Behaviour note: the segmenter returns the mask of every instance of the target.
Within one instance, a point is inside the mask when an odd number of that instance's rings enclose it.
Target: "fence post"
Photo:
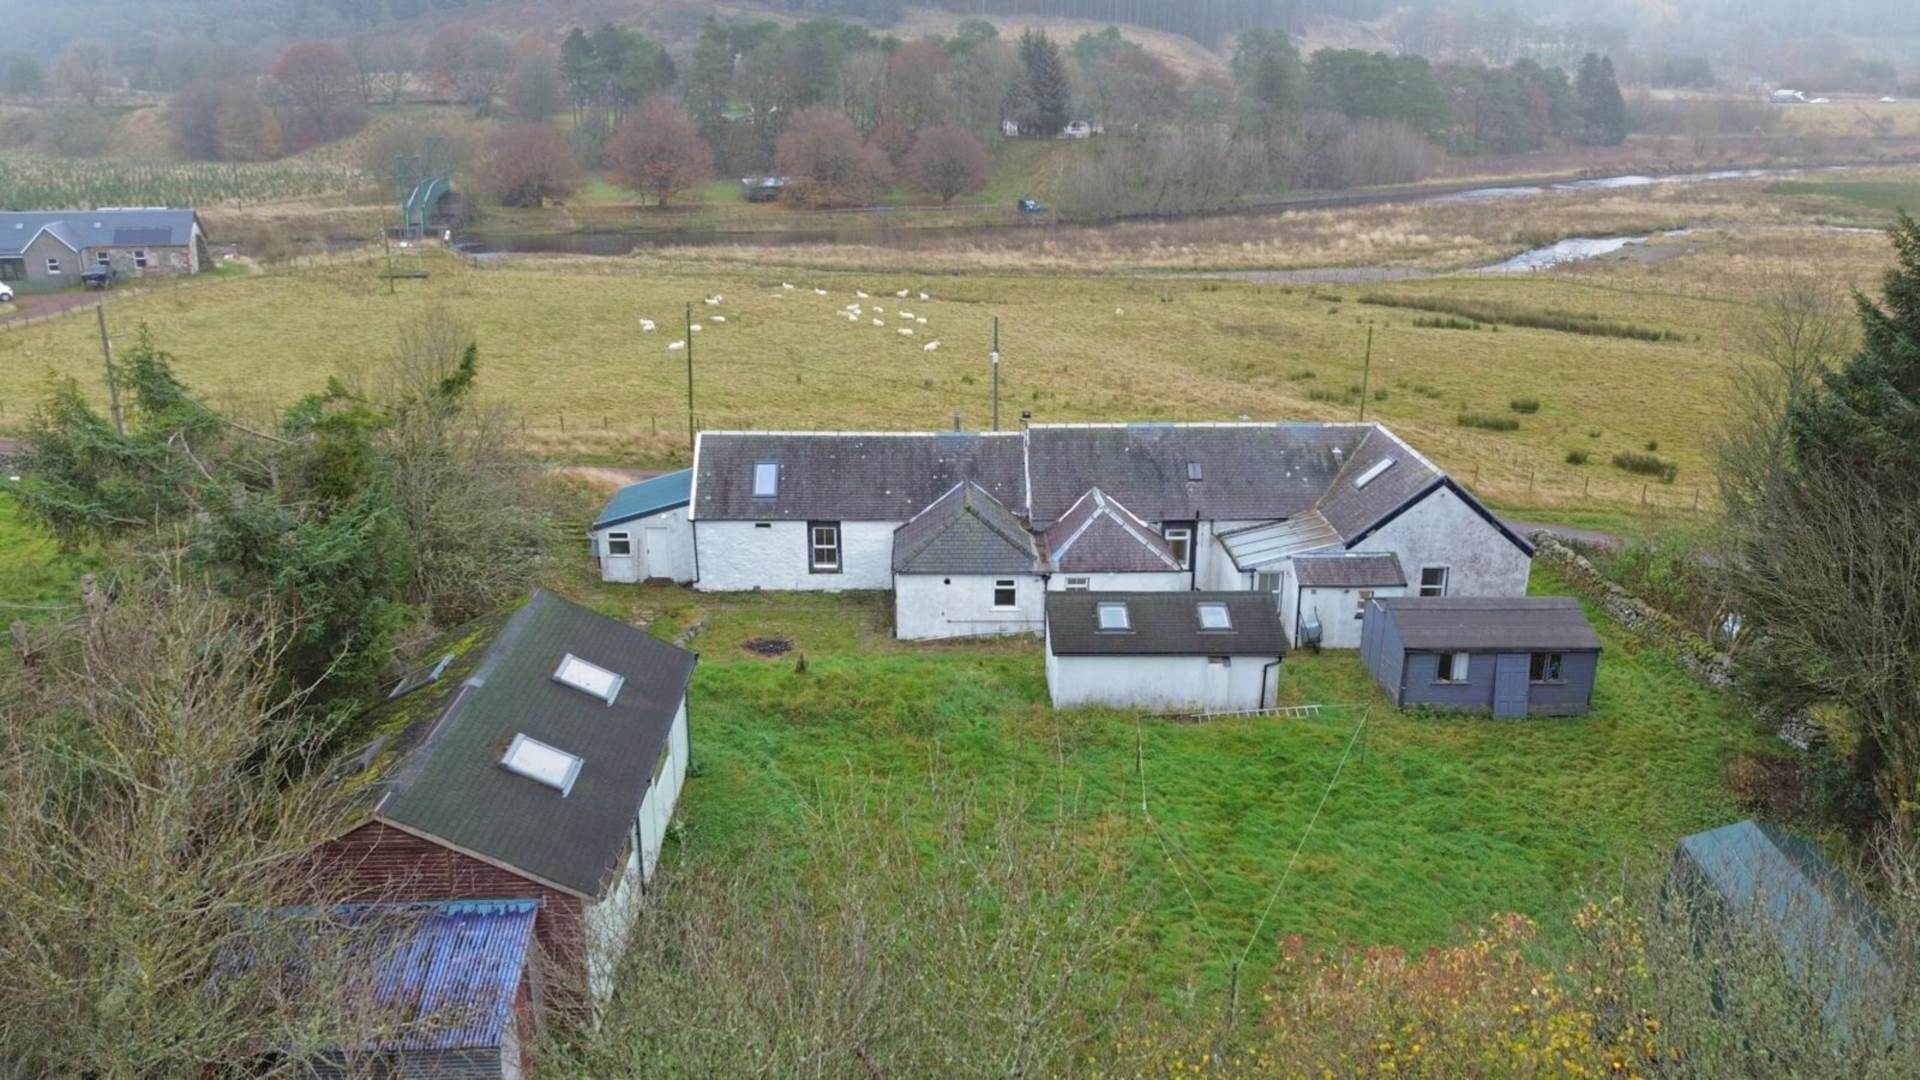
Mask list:
[[[566,425],[564,412],[559,413],[559,425],[560,431],[563,435],[566,430]]]
[[[1529,482],[1528,489],[1530,492],[1534,490],[1535,482],[1535,476],[1536,468],[1530,465],[1529,474]]]
[[[1698,511],[1700,490],[1698,486],[1696,486],[1693,501],[1693,505],[1692,509],[1696,512]]]
[[[1647,504],[1648,484],[1643,483],[1642,499],[1641,501],[1643,506]]]
[[[1590,492],[1590,487],[1591,477],[1590,475],[1583,478],[1583,497],[1586,497]]]

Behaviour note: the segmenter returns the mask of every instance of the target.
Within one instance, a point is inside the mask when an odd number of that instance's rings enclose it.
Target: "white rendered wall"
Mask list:
[[[1449,566],[1448,595],[1464,597],[1509,597],[1526,595],[1531,558],[1448,488],[1441,487],[1353,548],[1353,552],[1391,552],[1398,556],[1408,581],[1407,595],[1417,595],[1422,566]]]
[[[663,754],[668,757],[663,770],[650,786],[636,817],[635,825],[640,838],[639,845],[629,845],[628,858],[615,885],[602,900],[585,905],[584,918],[588,952],[589,984],[596,1001],[604,1001],[612,989],[614,974],[626,946],[629,932],[644,900],[644,885],[651,877],[686,774],[689,751],[686,705],[684,699],[676,713]]]
[[[653,579],[665,579],[684,584],[694,580],[693,531],[684,506],[670,511],[595,530],[592,534],[592,553],[600,563],[603,580],[614,582],[632,582]],[[611,533],[626,533],[631,537],[633,556],[622,565],[622,560],[607,556],[606,536]],[[658,530],[650,535],[660,537],[661,544],[651,546],[649,530]]]
[[[1322,648],[1357,649],[1361,643],[1363,620],[1354,616],[1360,613],[1361,593],[1369,590],[1376,599],[1407,595],[1407,590],[1400,587],[1377,587],[1372,589],[1302,588],[1297,590],[1302,621],[1317,614],[1323,628]],[[1286,627],[1290,641],[1294,638],[1295,623],[1289,622]]]
[[[894,580],[897,637],[903,640],[919,640],[1029,633],[1038,635],[1044,623],[1044,588],[1039,575],[958,575],[900,574]],[[999,580],[1014,580],[1016,605],[1011,611],[993,607],[994,583]]]
[[[1095,705],[1159,712],[1252,709],[1271,703],[1271,694],[1263,695],[1263,672],[1277,657],[1231,656],[1223,687],[1211,692],[1206,656],[1153,657],[1129,656],[1055,656],[1049,648],[1046,667],[1051,701],[1056,709]],[[1265,686],[1270,686],[1277,676],[1278,667],[1266,673]]]
[[[841,522],[842,568],[837,574],[810,572],[808,523],[803,521],[773,521],[762,527],[755,522],[699,520],[695,525],[699,575],[696,587],[706,591],[785,590],[820,590],[831,591],[891,588],[892,540],[897,523],[877,522]]]
[[[1184,571],[1159,573],[1109,573],[1075,574],[1064,572],[1053,572],[1047,580],[1047,591],[1064,591],[1068,578],[1088,578],[1090,591],[1185,591],[1189,589],[1189,575]]]

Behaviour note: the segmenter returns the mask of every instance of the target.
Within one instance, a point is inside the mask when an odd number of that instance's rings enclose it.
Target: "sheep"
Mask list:
[[[915,318],[914,314],[912,312],[902,309],[897,313],[904,319],[911,320]]]
[[[918,299],[925,301],[931,300],[928,293],[924,291],[920,291],[918,294]]]
[[[871,297],[865,292],[860,290],[856,290],[855,294],[858,299],[867,299]]]
[[[885,309],[883,306],[875,304],[874,311],[877,313],[884,313]]]
[[[922,316],[921,317],[917,317],[915,321],[920,325],[926,325],[928,321],[926,317]]]
[[[877,318],[872,318],[872,324],[876,327],[885,328],[885,322],[881,319]]]
[[[708,297],[703,300],[703,303],[709,306],[713,306],[717,305],[722,301],[717,297]]]
[[[827,289],[815,287],[814,290],[815,295],[822,296],[828,295]]]
[[[899,298],[905,298],[909,296],[909,290],[905,289],[900,289],[894,294]]]
[[[686,340],[677,340],[670,343],[667,347],[667,351],[676,351],[683,350],[686,345]]]
[[[694,333],[698,333],[702,332],[704,328],[702,324],[698,323],[694,323],[689,328],[690,332]]]
[[[1117,317],[1124,315],[1124,310],[1117,306],[1114,310],[1114,315]]]
[[[923,347],[923,351],[930,353],[938,350],[941,344],[939,340],[935,339],[926,343]]]
[[[794,285],[784,281],[781,285],[781,289],[787,291],[791,291],[795,289]]]
[[[650,333],[655,331],[656,325],[652,319],[641,318],[640,322],[640,326],[643,332]]]
[[[912,328],[901,328],[897,330],[898,335],[910,337],[914,336],[915,332]]]
[[[717,323],[725,323],[727,320],[725,316],[717,314],[711,317],[711,321]]]

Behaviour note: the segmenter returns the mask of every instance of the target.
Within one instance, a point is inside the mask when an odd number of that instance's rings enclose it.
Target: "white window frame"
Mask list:
[[[57,257],[49,256],[46,259],[46,271],[49,276],[59,276],[63,274],[63,269],[60,261]]]
[[[811,573],[840,573],[843,568],[842,531],[839,522],[811,521],[808,525],[808,564]],[[823,560],[822,553],[830,553],[830,558]]]
[[[96,265],[103,268],[111,268],[110,252],[104,251],[96,252]]]
[[[629,557],[633,555],[633,540],[631,532],[627,531],[616,531],[605,534],[606,557]],[[622,551],[617,551],[613,549],[616,543],[625,544],[626,550]]]
[[[993,584],[992,605],[993,610],[1000,611],[1018,610],[1018,584],[1016,579],[995,579]],[[1001,594],[1004,589],[1008,598],[1006,603],[1000,603]]]
[[[583,766],[583,761],[579,756],[522,733],[517,733],[500,760],[500,764],[510,772],[557,791],[563,799],[569,795]],[[531,761],[521,757],[523,751],[530,755]]]
[[[779,488],[780,470],[778,462],[772,461],[756,461],[753,466],[752,481],[752,497],[758,499],[768,499],[777,497]]]
[[[1423,597],[1444,597],[1449,595],[1451,580],[1451,565],[1439,564],[1421,566],[1418,590],[1418,596]],[[1427,574],[1432,571],[1439,571],[1441,576],[1437,591],[1429,591],[1431,587],[1427,584]]]
[[[1234,630],[1230,608],[1222,601],[1204,601],[1196,604],[1196,615],[1201,632],[1212,633],[1226,633]],[[1223,625],[1209,626],[1206,620],[1206,614],[1209,610],[1217,611],[1223,621]]]
[[[1065,578],[1064,591],[1090,591],[1090,578],[1083,576],[1070,576]]]
[[[1127,604],[1121,601],[1096,602],[1096,629],[1103,633],[1126,633],[1132,631],[1130,611]],[[1118,625],[1108,625],[1107,614],[1118,611],[1119,619]]]
[[[135,249],[131,252],[134,269],[143,271],[148,268],[148,258],[146,249]]]
[[[1192,570],[1195,527],[1188,525],[1177,525],[1163,528],[1162,534],[1169,547],[1173,549],[1182,570]]]
[[[1470,679],[1471,668],[1470,653],[1462,651],[1440,654],[1440,663],[1436,665],[1435,682],[1450,685],[1467,683]],[[1443,664],[1447,670],[1442,671]]]

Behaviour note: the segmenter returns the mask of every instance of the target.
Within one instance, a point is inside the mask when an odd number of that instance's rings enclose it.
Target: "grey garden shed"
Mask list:
[[[1364,612],[1361,653],[1368,670],[1396,706],[1491,712],[1494,716],[1579,715],[1590,709],[1601,643],[1576,601],[1565,597],[1402,597],[1372,599]]]

